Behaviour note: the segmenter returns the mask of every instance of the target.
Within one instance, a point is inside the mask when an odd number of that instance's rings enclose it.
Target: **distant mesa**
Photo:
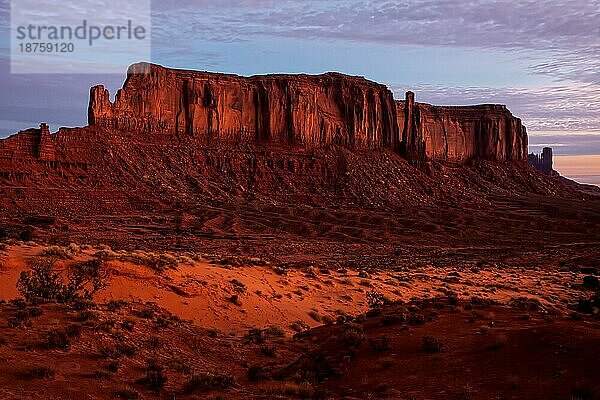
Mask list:
[[[82,130],[146,134],[171,140],[194,138],[210,145],[226,143],[267,144],[298,146],[310,149],[338,146],[353,150],[389,149],[415,164],[432,160],[463,164],[478,160],[526,162],[528,142],[526,130],[519,118],[514,117],[504,105],[438,106],[415,102],[415,93],[407,92],[404,100],[395,100],[391,91],[385,86],[360,77],[331,73],[320,75],[269,75],[246,77],[214,73],[171,69],[152,64],[138,63],[129,67],[126,81],[111,103],[109,92],[101,85],[91,87],[88,111],[88,128],[61,128],[59,138],[51,135],[45,123],[38,129],[29,129],[0,142],[0,155],[5,158],[36,158],[41,161],[55,161],[56,146],[70,142],[69,136],[80,136]]]
[[[154,64],[140,63],[129,67],[127,79],[112,103],[108,91],[101,85],[91,88],[88,115],[89,125],[121,131],[136,131],[148,133],[195,136],[210,142],[263,143],[268,142],[312,148],[337,145],[354,150],[386,148],[414,161],[435,160],[463,163],[475,160],[527,161],[527,133],[519,118],[514,117],[503,105],[486,105],[451,107],[416,103],[412,92],[408,92],[404,101],[396,101],[388,87],[363,78],[335,73],[319,75],[270,75],[246,77],[205,72],[169,69]]]
[[[414,92],[407,92],[404,100],[395,100],[391,91],[385,86],[364,78],[336,73],[317,75],[267,75],[247,77],[214,73],[171,69],[147,63],[138,63],[129,67],[126,81],[111,103],[109,92],[101,85],[91,87],[88,111],[88,126],[83,128],[61,128],[58,135],[51,135],[45,123],[38,129],[29,129],[0,142],[0,155],[4,158],[35,158],[41,161],[57,161],[56,148],[73,142],[85,132],[93,135],[103,130],[115,135],[124,134],[146,135],[144,140],[151,142],[159,140],[180,141],[192,138],[207,145],[218,146],[228,143],[286,146],[314,149],[338,146],[354,151],[389,150],[417,165],[430,161],[464,164],[479,160],[527,163],[528,133],[519,118],[513,116],[504,105],[487,104],[470,106],[437,106],[416,102]]]
[[[559,174],[553,169],[553,152],[552,148],[548,147],[543,147],[541,154],[530,153],[528,156],[528,163],[535,168],[541,172],[547,175],[555,175]]]

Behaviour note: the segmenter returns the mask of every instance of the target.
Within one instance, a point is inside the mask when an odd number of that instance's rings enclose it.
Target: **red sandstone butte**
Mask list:
[[[308,146],[319,146],[335,144],[357,149],[385,147],[397,148],[398,135],[393,94],[384,86],[361,78],[332,73],[317,76],[299,75],[274,75],[249,77],[169,69],[155,65],[135,64],[129,68],[127,80],[117,94],[114,104],[110,103],[108,91],[102,86],[93,87],[90,92],[89,123],[119,130],[140,130],[154,132],[168,132],[178,135],[200,135],[208,140],[253,141],[271,141],[287,144],[300,144]]]
[[[504,105],[489,104],[470,106],[437,106],[414,102],[414,94],[408,91],[405,101],[397,101],[398,124],[402,129],[406,155],[410,158],[425,157],[429,159],[462,163],[475,159],[481,159],[505,161],[523,161],[527,159],[528,140],[526,130],[519,118],[514,117]]]
[[[527,134],[519,119],[515,117],[502,105],[483,105],[458,107],[436,106],[414,102],[414,95],[408,91],[405,101],[394,101],[392,92],[385,86],[362,78],[335,73],[320,75],[271,75],[247,77],[203,72],[170,69],[145,63],[130,66],[123,88],[118,91],[115,101],[111,103],[108,91],[101,85],[91,88],[88,113],[89,125],[119,130],[179,135],[196,135],[208,141],[269,142],[317,147],[334,144],[353,149],[388,148],[409,159],[429,159],[463,163],[476,159],[507,161],[525,161],[527,156]]]

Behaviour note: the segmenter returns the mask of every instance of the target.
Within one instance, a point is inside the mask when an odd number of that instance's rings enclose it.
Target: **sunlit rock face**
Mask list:
[[[297,144],[307,146],[341,145],[353,149],[388,147],[393,149],[397,147],[398,133],[393,95],[385,86],[361,78],[332,73],[317,76],[297,75],[276,75],[247,77],[201,72],[174,70],[147,64],[136,64],[129,68],[127,81],[117,94],[114,104],[110,102],[109,93],[101,86],[92,87],[89,111],[89,123],[121,130],[135,130],[200,136],[210,141],[233,141],[237,142],[270,141],[285,144]]]
[[[525,128],[503,105],[484,105],[461,107],[434,106],[415,102],[413,93],[409,92],[405,101],[394,101],[392,93],[383,85],[361,78],[335,73],[314,76],[304,75],[271,75],[250,77],[170,69],[141,62],[130,67],[127,80],[112,103],[108,91],[102,86],[93,87],[90,93],[89,124],[120,130],[196,136],[210,141],[253,142],[269,142],[310,147],[340,145],[350,149],[364,149],[387,148],[409,159],[438,160],[462,163],[477,159],[508,161],[526,161],[527,139]]]
[[[437,106],[414,102],[414,95],[409,91],[405,101],[397,101],[398,126],[403,127],[402,141],[404,151],[410,159],[422,158],[460,163],[478,159],[505,161],[523,161],[527,159],[527,133],[519,118],[514,117],[504,105],[446,106]]]

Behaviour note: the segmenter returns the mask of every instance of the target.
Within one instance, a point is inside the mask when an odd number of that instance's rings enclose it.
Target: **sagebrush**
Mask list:
[[[96,259],[71,265],[64,271],[60,271],[55,268],[56,259],[36,259],[31,266],[31,270],[22,272],[17,283],[17,288],[23,297],[29,301],[40,301],[66,303],[84,299],[91,300],[96,292],[106,287],[108,283],[109,272],[101,261]]]

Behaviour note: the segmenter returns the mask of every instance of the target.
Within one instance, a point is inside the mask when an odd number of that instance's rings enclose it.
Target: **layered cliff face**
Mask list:
[[[430,159],[461,163],[478,159],[505,161],[527,161],[527,133],[519,118],[514,117],[504,105],[448,106],[437,106],[414,102],[414,95],[408,91],[405,101],[397,101],[398,126],[402,127],[402,137],[403,151],[409,159]]]
[[[127,79],[122,89],[118,92],[114,103],[110,102],[108,91],[101,86],[92,87],[90,95],[89,124],[120,130],[129,130],[199,136],[209,140],[242,142],[265,141],[312,146],[336,144],[355,149],[387,147],[396,149],[398,134],[393,95],[385,86],[357,77],[351,77],[333,73],[317,76],[300,75],[296,76],[284,75],[258,76],[248,78],[230,75],[168,69],[150,64],[137,64],[130,67]]]
[[[335,144],[351,149],[388,148],[411,160],[437,160],[462,163],[478,159],[505,161],[523,161],[527,159],[527,136],[519,118],[515,118],[503,105],[486,105],[462,107],[435,106],[414,102],[414,94],[408,92],[405,101],[394,101],[392,93],[384,86],[361,78],[332,73],[317,76],[299,75],[275,75],[248,77],[171,69],[144,63],[131,65],[125,83],[112,104],[108,91],[102,86],[93,87],[90,93],[89,124],[117,130],[195,136],[210,142],[269,142],[317,147]]]

